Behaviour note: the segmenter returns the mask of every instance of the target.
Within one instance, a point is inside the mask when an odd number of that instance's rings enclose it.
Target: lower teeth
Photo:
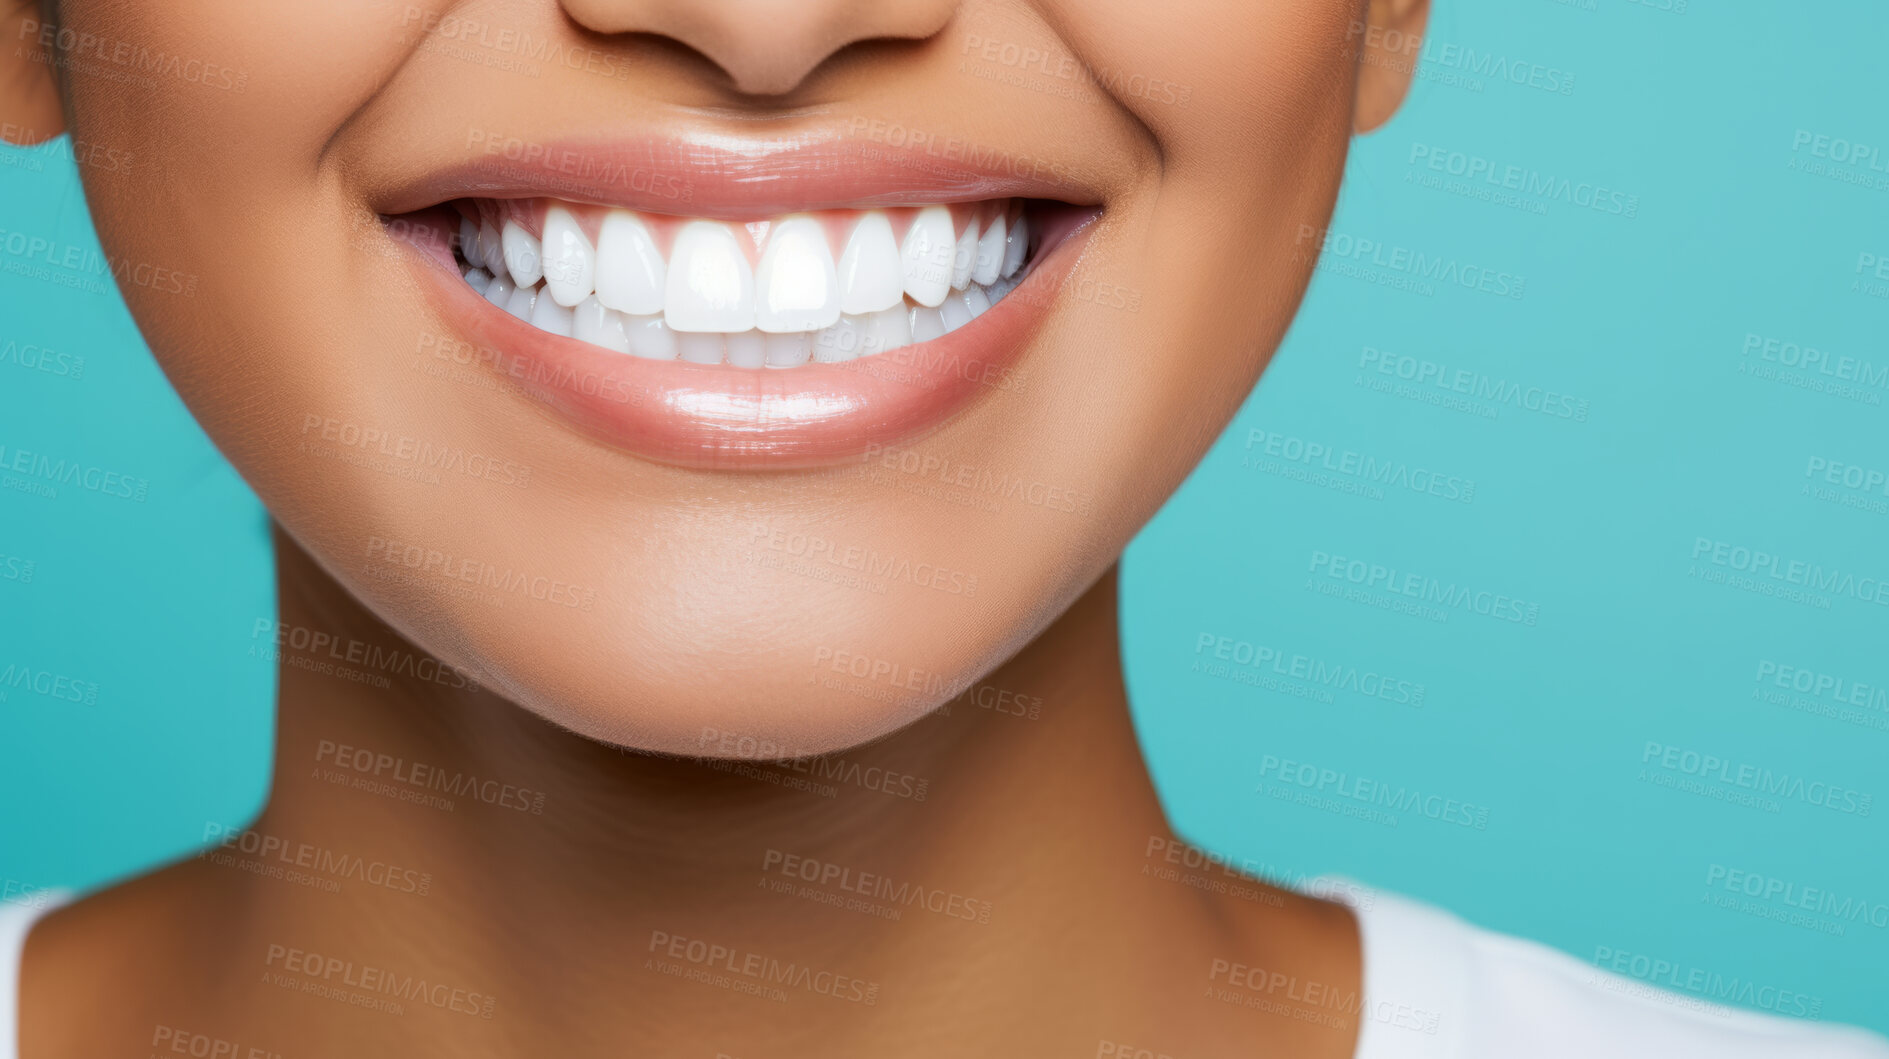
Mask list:
[[[935,309],[916,304],[909,297],[890,309],[862,315],[842,315],[834,325],[813,332],[682,332],[669,329],[662,315],[636,316],[605,308],[593,295],[568,309],[546,294],[543,280],[523,288],[460,260],[464,279],[496,306],[539,329],[621,353],[652,359],[708,364],[726,363],[739,367],[793,367],[810,362],[837,363],[882,353],[942,336],[962,327],[1000,301],[1030,274],[1028,263],[1013,276],[952,291]]]

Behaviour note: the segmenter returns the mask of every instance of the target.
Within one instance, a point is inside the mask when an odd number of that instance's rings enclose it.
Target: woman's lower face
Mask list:
[[[1102,572],[1191,468],[1250,389],[1297,306],[1334,197],[1351,123],[1359,5],[1328,0],[1151,5],[1132,0],[778,5],[565,2],[253,4],[66,1],[58,26],[74,137],[132,154],[135,177],[88,172],[87,189],[107,252],[133,269],[124,293],[150,344],[196,416],[290,534],[354,595],[416,643],[550,720],[617,744],[696,755],[802,754],[856,745],[918,718],[1026,644]]]

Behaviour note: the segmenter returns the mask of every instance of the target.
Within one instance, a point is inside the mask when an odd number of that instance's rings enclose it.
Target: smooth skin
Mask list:
[[[1315,250],[1299,233],[1328,219],[1350,135],[1387,121],[1409,87],[1408,55],[1370,46],[1422,33],[1425,0],[1283,2],[687,0],[288,5],[66,1],[62,27],[245,75],[240,91],[175,76],[136,85],[62,65],[57,94],[75,137],[137,153],[139,182],[85,176],[106,249],[199,277],[194,298],[133,286],[125,298],[178,392],[275,516],[282,623],[445,660],[492,691],[398,678],[382,689],[283,665],[275,782],[257,834],[429,875],[426,895],[347,877],[333,893],[199,857],[51,914],[29,941],[21,990],[24,1058],[146,1054],[165,1030],[201,1033],[286,1056],[1092,1056],[1112,1041],[1170,1056],[1351,1056],[1357,1020],[1323,1024],[1225,1003],[1209,970],[1220,959],[1355,993],[1361,973],[1355,921],[1342,907],[1261,886],[1251,901],[1156,878],[1149,843],[1171,837],[1136,744],[1120,677],[1114,564],[1126,542],[1187,474],[1255,382],[1302,297]],[[1104,211],[1078,275],[1140,294],[1133,312],[1063,292],[1022,357],[1029,385],[991,393],[912,450],[1088,497],[1081,513],[1015,501],[966,508],[849,468],[728,476],[656,466],[583,438],[501,390],[415,371],[415,338],[454,327],[433,317],[401,253],[367,217],[391,182],[450,158],[472,128],[553,137],[583,131],[780,137],[863,115],[946,131],[999,149],[1057,159]],[[461,445],[533,468],[527,489],[468,479],[425,485],[306,456],[299,431],[310,412]],[[360,550],[371,537],[409,541],[594,590],[596,606],[580,611],[367,577]],[[835,587],[753,558],[774,531],[808,533],[978,577],[974,598],[898,582],[882,593]],[[660,937],[693,938],[878,984],[871,1005],[791,988],[784,1004],[664,973]],[[782,852],[988,902],[987,924],[911,905],[895,920],[776,891]],[[459,797],[450,812],[332,782],[337,744],[542,794],[541,813]],[[280,954],[293,948],[494,998],[490,1019],[409,999],[398,1016],[313,996]],[[1079,85],[1074,93],[1022,89],[973,63],[975,38],[1044,47],[1091,68],[1189,86],[1185,106]],[[622,76],[546,63],[530,73],[492,67],[490,45],[451,46],[420,15],[460,15],[612,57]],[[51,133],[48,65],[19,29],[41,13],[21,7],[8,25],[0,120]],[[834,755],[836,778],[769,763],[689,760],[707,729]],[[974,683],[970,697],[906,689],[821,668],[837,650]],[[1039,700],[1034,720],[987,704]]]

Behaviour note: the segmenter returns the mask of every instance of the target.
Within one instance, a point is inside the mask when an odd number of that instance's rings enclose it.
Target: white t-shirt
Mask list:
[[[1728,1009],[1600,970],[1542,945],[1478,929],[1441,910],[1338,880],[1322,880],[1316,892],[1347,903],[1359,919],[1363,943],[1365,1000],[1357,1059],[1889,1059],[1889,1040],[1860,1030]],[[34,922],[60,900],[43,895],[30,902],[0,902],[0,1059],[17,1059],[19,970],[25,939]]]
[[[61,894],[39,893],[21,899],[0,901],[0,1059],[17,1059],[19,1032],[17,1013],[20,986],[19,973],[26,936],[35,922],[44,914],[64,902]]]
[[[1350,905],[1361,927],[1365,1002],[1356,1059],[1889,1059],[1889,1040],[1863,1030],[1735,1009],[1601,969],[1538,943],[1479,929],[1440,909],[1342,880],[1319,880],[1313,892]]]

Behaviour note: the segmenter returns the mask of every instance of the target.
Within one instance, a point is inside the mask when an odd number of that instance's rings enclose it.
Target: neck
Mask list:
[[[278,538],[281,625],[360,645],[384,681],[358,681],[296,664],[293,646],[283,652],[274,789],[262,818],[209,854],[85,904],[171,908],[138,926],[161,951],[199,953],[190,965],[219,967],[229,1005],[198,1030],[286,1055],[451,1051],[462,1055],[681,1053],[740,1055],[910,1053],[920,1027],[941,1054],[1105,1054],[1112,1041],[1183,1055],[1295,1041],[1296,1054],[1349,1056],[1355,1032],[1214,1002],[1213,960],[1281,968],[1355,989],[1357,951],[1347,914],[1257,885],[1260,899],[1229,900],[1161,876],[1172,837],[1139,753],[1121,680],[1112,570],[1028,648],[943,709],[872,745],[796,762],[697,762],[622,751],[570,734],[441,670],[352,600],[286,538]],[[147,1040],[203,1004],[203,984],[166,977],[145,1013],[125,1021]]]

